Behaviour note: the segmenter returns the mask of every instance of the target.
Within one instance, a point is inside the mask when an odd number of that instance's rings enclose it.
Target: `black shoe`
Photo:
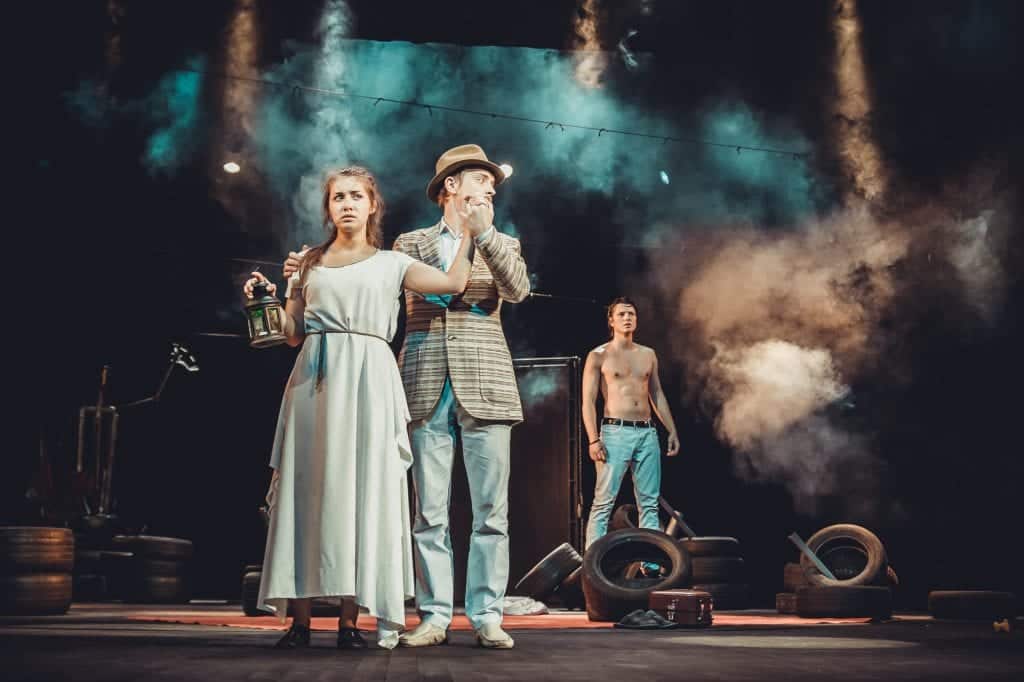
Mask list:
[[[631,612],[625,616],[618,622],[612,626],[618,628],[647,630],[661,629],[660,625],[651,617],[650,612],[638,609]]]
[[[653,610],[648,610],[646,613],[651,619],[654,622],[659,626],[659,629],[675,629],[679,627],[678,623],[665,618],[659,613]]]
[[[356,628],[339,628],[337,639],[337,648],[345,650],[364,650],[368,648],[368,644]]]
[[[283,649],[288,650],[302,648],[308,648],[310,645],[310,630],[309,626],[297,625],[293,625],[280,640],[275,645],[274,649]]]

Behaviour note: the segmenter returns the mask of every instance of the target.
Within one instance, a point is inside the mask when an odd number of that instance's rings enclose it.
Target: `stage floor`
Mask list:
[[[194,604],[174,607],[109,604],[76,604],[65,617],[0,618],[0,655],[6,680],[291,680],[619,680],[819,680],[890,679],[967,680],[1024,678],[1024,619],[1018,619],[1012,633],[995,632],[992,624],[936,621],[924,615],[900,614],[890,621],[875,623],[861,619],[805,620],[764,611],[736,611],[716,614],[712,629],[649,632],[614,629],[608,624],[589,623],[580,612],[555,611],[549,615],[509,618],[505,624],[517,641],[515,650],[488,651],[477,648],[463,615],[456,618],[450,645],[423,649],[370,650],[362,653],[340,652],[333,648],[334,619],[315,618],[312,650],[282,653],[271,648],[283,626],[272,618],[245,618],[237,604]],[[360,617],[360,628],[372,628],[372,618]]]

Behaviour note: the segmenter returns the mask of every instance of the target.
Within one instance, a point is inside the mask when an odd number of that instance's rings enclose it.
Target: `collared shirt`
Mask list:
[[[439,255],[442,267],[446,272],[450,267],[452,262],[459,249],[464,231],[456,237],[442,217],[441,224],[441,229],[439,237]],[[491,237],[495,229],[493,225],[475,239],[477,245],[481,245],[487,242]]]

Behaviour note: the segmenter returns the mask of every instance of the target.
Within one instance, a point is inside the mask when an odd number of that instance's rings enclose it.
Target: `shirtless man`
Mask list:
[[[586,547],[607,533],[608,521],[626,471],[632,469],[635,493],[641,528],[659,529],[658,506],[661,478],[660,449],[657,432],[651,417],[651,408],[668,431],[667,456],[678,455],[679,443],[675,424],[658,376],[658,359],[653,349],[635,343],[633,339],[637,324],[636,305],[627,298],[619,297],[608,306],[607,319],[612,339],[589,353],[584,367],[582,412],[589,443],[589,454],[596,467],[596,486],[586,534]],[[604,401],[604,415],[598,430],[596,407],[598,386]]]

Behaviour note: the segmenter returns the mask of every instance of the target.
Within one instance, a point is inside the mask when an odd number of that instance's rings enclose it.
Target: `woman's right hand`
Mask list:
[[[257,271],[251,273],[253,276],[244,283],[243,291],[247,299],[252,299],[254,286],[261,281],[267,285],[267,291],[270,295],[274,295],[277,289],[276,285],[268,280],[263,274]]]
[[[282,271],[285,278],[287,279],[299,269],[302,259],[310,247],[304,243],[300,252],[289,252],[288,256],[283,265]]]

